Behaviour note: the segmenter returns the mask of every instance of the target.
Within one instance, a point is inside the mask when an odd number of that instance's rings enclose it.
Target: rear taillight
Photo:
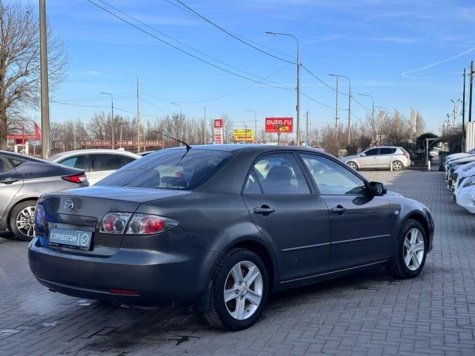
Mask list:
[[[129,234],[154,234],[163,232],[171,229],[178,225],[178,222],[172,219],[167,218],[155,215],[143,214],[134,214],[131,220],[126,233]]]
[[[138,235],[147,235],[161,233],[169,230],[178,225],[178,221],[171,219],[155,215],[145,214],[136,214],[126,213],[110,212],[103,217],[100,228],[100,231],[104,233],[117,234],[122,234],[122,233]]]
[[[78,183],[79,184],[84,182],[88,179],[87,178],[85,174],[75,174],[77,175],[64,176],[60,177],[64,180],[67,181],[74,183]]]
[[[111,213],[106,214],[102,220],[100,231],[102,232],[116,234],[122,234],[130,218],[131,214],[129,213]]]

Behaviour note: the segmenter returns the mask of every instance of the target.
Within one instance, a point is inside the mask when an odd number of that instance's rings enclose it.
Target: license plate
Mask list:
[[[50,233],[49,239],[49,243],[81,248],[82,249],[89,249],[91,241],[92,236],[92,232],[88,231],[73,230],[60,228],[51,228]]]

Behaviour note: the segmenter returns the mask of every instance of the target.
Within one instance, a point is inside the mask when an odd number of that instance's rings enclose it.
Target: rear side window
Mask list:
[[[391,154],[395,153],[396,149],[395,148],[391,148],[385,147],[380,149],[380,154]]]
[[[91,171],[96,171],[115,170],[119,169],[122,165],[122,156],[118,155],[110,154],[94,154],[90,156],[91,162]]]

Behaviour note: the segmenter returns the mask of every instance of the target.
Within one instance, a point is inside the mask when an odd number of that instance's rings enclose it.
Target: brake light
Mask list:
[[[109,212],[102,219],[100,227],[100,232],[112,234],[122,234],[122,233],[138,235],[147,235],[161,233],[169,230],[177,226],[178,222],[172,219],[160,216],[148,214],[137,214],[113,212]]]
[[[75,174],[77,175],[64,176],[60,177],[64,180],[67,181],[74,183],[78,183],[79,184],[85,182],[87,179],[85,174]]]
[[[122,234],[129,219],[131,215],[130,213],[108,213],[103,217],[101,224],[100,231],[103,232],[115,234]]]
[[[155,215],[141,214],[135,214],[132,218],[126,233],[129,234],[154,234],[163,232],[171,229],[178,225],[178,222],[172,219],[167,218]]]

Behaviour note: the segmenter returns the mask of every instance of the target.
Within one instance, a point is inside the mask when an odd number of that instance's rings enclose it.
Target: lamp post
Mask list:
[[[101,94],[108,95],[111,97],[111,118],[112,126],[111,143],[111,148],[114,149],[114,128],[115,130],[114,123],[114,111],[113,96],[111,93],[107,92],[101,92]]]
[[[179,106],[180,110],[180,121],[182,117],[182,108],[181,104],[173,102],[171,104]]]
[[[352,98],[351,91],[351,81],[349,77],[344,75],[334,74],[330,74],[328,75],[336,77],[337,81],[336,94],[338,99],[338,77],[342,77],[347,79],[349,83],[348,96],[348,124],[347,141],[348,145],[350,144],[351,136],[351,96]],[[336,118],[338,117],[338,113],[337,112]]]
[[[371,118],[373,125],[374,123],[374,98],[373,96],[368,94],[358,93],[358,95],[362,96],[366,96],[371,98],[372,100],[372,105]],[[380,138],[381,141],[381,124],[379,121],[378,125],[378,129]]]
[[[455,124],[457,112],[457,106],[460,101],[460,98],[459,98],[456,100],[450,99],[454,106],[453,111],[453,127],[455,127]]]
[[[275,32],[270,31],[266,31],[267,34],[293,37],[296,42],[296,79],[296,104],[297,126],[296,143],[299,147],[301,143],[300,126],[300,71],[299,48],[299,42],[297,37],[292,34]]]
[[[254,142],[257,143],[257,115],[256,111],[248,109],[246,111],[255,113],[254,114],[254,120],[255,124],[254,133]]]

